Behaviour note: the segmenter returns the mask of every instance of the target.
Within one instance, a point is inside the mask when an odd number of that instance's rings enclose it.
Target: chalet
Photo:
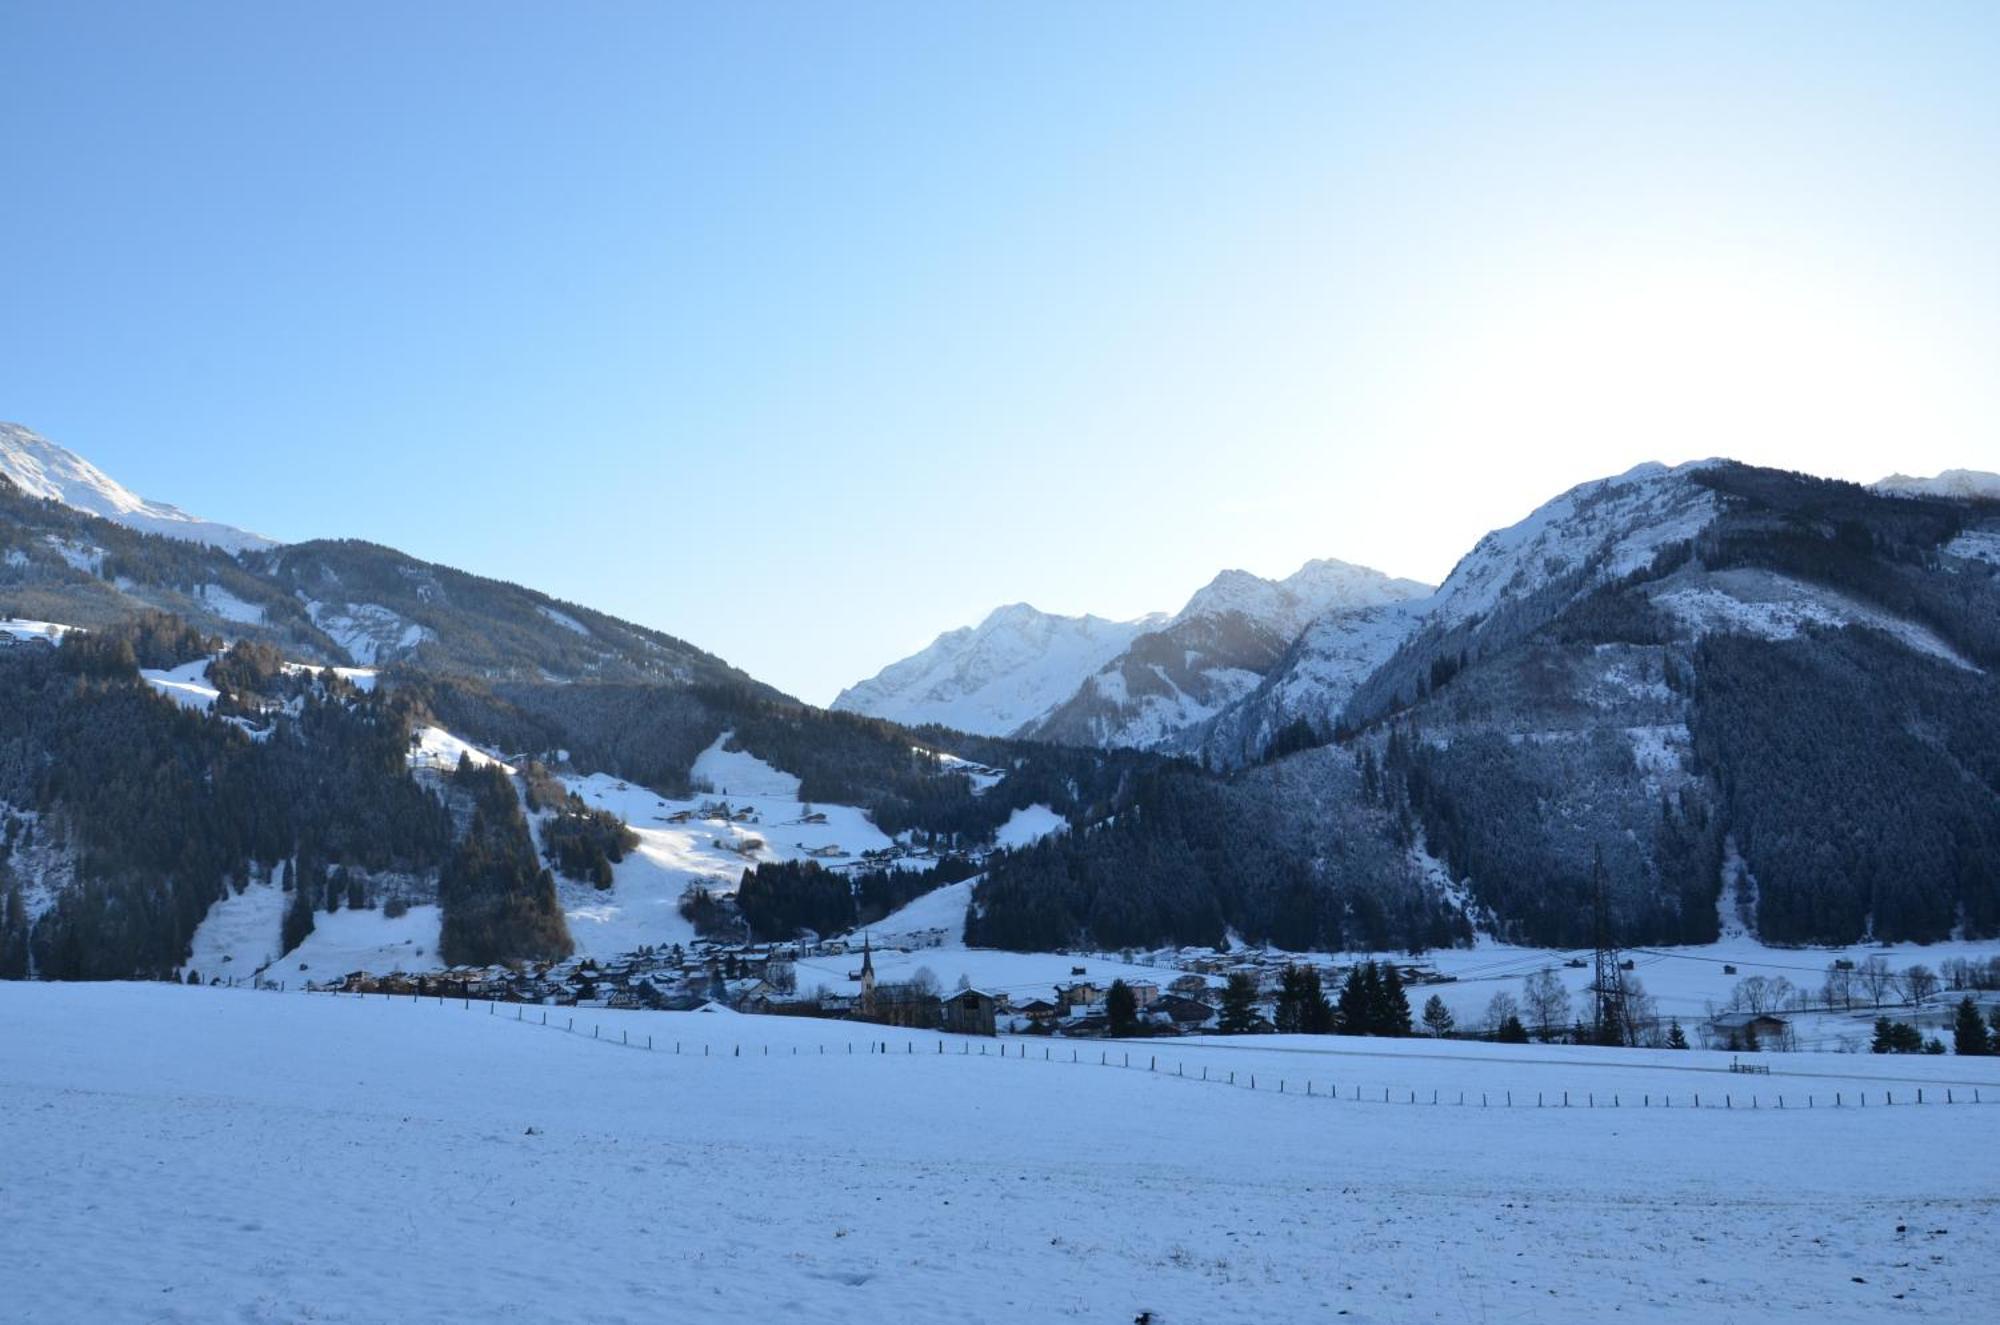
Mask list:
[[[760,978],[744,978],[725,982],[728,1005],[735,1010],[745,1012],[762,1011],[779,993],[771,984]]]
[[[802,816],[798,821],[801,825],[825,825],[828,821],[827,815],[823,812],[811,812]]]
[[[1152,1006],[1161,997],[1161,990],[1157,984],[1147,981],[1134,981],[1127,984],[1134,997],[1137,1008],[1143,1010]]]
[[[810,857],[822,859],[844,858],[849,854],[836,844],[828,844],[816,847],[809,848],[806,853]]]
[[[966,989],[954,993],[944,1002],[943,1011],[944,1029],[952,1033],[991,1036],[996,1033],[995,1022],[997,1002],[993,995],[976,989]]]
[[[684,809],[675,812],[664,817],[664,821],[673,824],[687,824],[694,818],[694,811]]]
[[[1088,981],[1083,981],[1068,985],[1058,985],[1055,989],[1055,1000],[1059,1006],[1072,1011],[1098,1003],[1102,996],[1096,985]]]
[[[1034,999],[1015,1010],[1032,1023],[1039,1026],[1051,1026],[1058,1019],[1062,1011],[1056,1004],[1044,999]]]
[[[1216,1011],[1212,1006],[1201,1000],[1169,992],[1151,1003],[1148,1010],[1156,1015],[1164,1016],[1178,1027],[1197,1027],[1205,1024],[1215,1017]]]

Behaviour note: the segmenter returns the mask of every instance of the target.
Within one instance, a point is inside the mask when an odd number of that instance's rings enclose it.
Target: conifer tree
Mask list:
[[[1501,1024],[1496,1033],[1497,1042],[1513,1044],[1528,1044],[1530,1037],[1525,1026],[1517,1015],[1509,1014]]]
[[[1137,1029],[1138,1024],[1136,996],[1130,986],[1121,978],[1113,981],[1106,995],[1106,1008],[1110,1033],[1114,1036],[1128,1036]]]
[[[1340,1032],[1350,1035],[1366,1035],[1372,1033],[1374,1006],[1379,994],[1374,962],[1364,962],[1350,969],[1338,1001],[1338,1019]]]
[[[1408,1036],[1412,1031],[1412,1013],[1403,985],[1399,970],[1393,962],[1384,962],[1381,983],[1381,1014],[1377,1033],[1389,1036]]]
[[[1684,1050],[1689,1049],[1689,1044],[1685,1033],[1677,1018],[1671,1022],[1666,1044],[1669,1049]]]
[[[1254,1030],[1257,1019],[1256,1003],[1258,991],[1256,978],[1246,973],[1238,972],[1230,975],[1222,995],[1218,1028],[1222,1034],[1242,1034]]]
[[[1317,968],[1293,965],[1286,968],[1282,975],[1280,992],[1275,1007],[1275,1022],[1277,1030],[1284,1033],[1326,1033],[1332,1023],[1332,1011],[1326,1001]]]
[[[1983,1056],[1991,1053],[1991,1043],[1988,1031],[1975,1000],[1968,993],[1957,1006],[1954,1022],[1954,1051],[1960,1055]]]
[[[1433,994],[1427,1000],[1422,1013],[1423,1023],[1433,1036],[1441,1038],[1451,1033],[1455,1023],[1454,1017],[1439,995]]]
[[[304,886],[296,886],[292,894],[292,901],[285,914],[281,935],[281,951],[286,954],[297,948],[313,931],[315,923],[313,897],[314,889]]]

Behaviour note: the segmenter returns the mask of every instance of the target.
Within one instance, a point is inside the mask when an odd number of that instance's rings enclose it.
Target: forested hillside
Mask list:
[[[1409,829],[1364,793],[1363,775],[1345,751],[1312,750],[1227,781],[1183,763],[1160,765],[1134,778],[1104,816],[1083,830],[1053,837],[994,862],[976,891],[966,937],[973,943],[1026,950],[1095,944],[1110,947],[1221,943],[1231,930],[1247,941],[1297,949],[1427,947],[1469,942],[1472,933],[1465,916],[1443,900],[1411,860]]]
[[[1590,940],[1593,878],[1603,870],[1619,935],[1629,942],[1698,942],[1715,936],[1722,858],[1733,841],[1751,871],[1761,935],[1778,942],[1920,939],[2000,933],[2000,879],[1991,863],[2000,834],[2000,784],[1992,754],[2000,695],[1992,676],[2000,594],[1992,563],[1952,553],[1968,529],[2000,525],[1991,504],[1886,497],[1846,484],[1725,464],[1691,469],[1681,479],[1716,498],[1715,518],[1687,539],[1655,547],[1647,564],[1607,577],[1616,541],[1590,546],[1480,616],[1415,638],[1350,705],[1336,736],[1381,758],[1384,794],[1407,807],[1430,843],[1508,935],[1531,943],[1578,944]]]
[[[14,970],[58,978],[110,978],[170,972],[182,963],[196,925],[224,888],[275,875],[284,861],[335,863],[363,872],[435,871],[451,842],[450,822],[440,805],[407,776],[408,714],[400,698],[360,693],[328,674],[293,678],[278,697],[290,711],[250,720],[195,712],[155,693],[137,675],[139,662],[161,667],[200,656],[214,642],[153,622],[73,636],[58,650],[10,650],[0,657],[0,812],[6,819],[0,889],[33,902],[6,908]],[[18,927],[38,919],[25,951]]]

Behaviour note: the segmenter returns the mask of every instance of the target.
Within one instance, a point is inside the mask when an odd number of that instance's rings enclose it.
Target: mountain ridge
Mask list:
[[[79,455],[20,424],[0,421],[0,471],[28,496],[51,500],[139,531],[200,543],[235,553],[279,547],[276,539],[190,514],[170,504],[149,500],[131,491]]]

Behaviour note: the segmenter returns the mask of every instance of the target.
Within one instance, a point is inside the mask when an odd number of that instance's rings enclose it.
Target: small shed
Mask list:
[[[966,989],[954,993],[945,1001],[943,1009],[944,1028],[951,1033],[993,1036],[996,1032],[995,1019],[997,1001],[993,995],[977,989]]]
[[[1714,1017],[1708,1024],[1710,1034],[1716,1044],[1723,1047],[1745,1049],[1761,1046],[1776,1047],[1785,1044],[1790,1027],[1787,1018],[1768,1013],[1732,1012]]]

